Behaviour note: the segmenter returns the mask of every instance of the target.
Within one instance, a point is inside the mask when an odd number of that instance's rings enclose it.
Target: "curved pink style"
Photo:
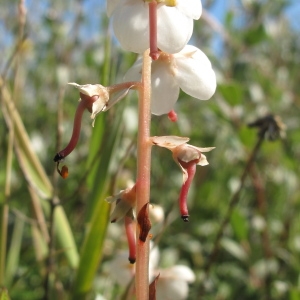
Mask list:
[[[80,134],[82,116],[85,109],[89,110],[91,113],[93,103],[100,97],[97,95],[91,97],[80,93],[81,100],[79,103],[75,114],[73,126],[73,130],[71,138],[67,146],[62,150],[55,155],[54,160],[56,162],[58,162],[63,159],[67,156],[73,151],[77,144]]]
[[[182,186],[179,198],[179,205],[181,216],[184,222],[188,222],[189,220],[189,216],[187,204],[187,198],[188,192],[195,174],[196,172],[196,162],[194,161],[188,162],[190,163],[185,163],[181,161],[179,161],[182,166],[186,169],[188,176],[187,180],[185,182]]]
[[[136,246],[135,233],[135,229],[133,224],[133,220],[130,217],[126,216],[124,217],[124,221],[126,233],[128,243],[129,251],[129,256],[128,258],[130,263],[133,264],[135,263],[136,259]]]

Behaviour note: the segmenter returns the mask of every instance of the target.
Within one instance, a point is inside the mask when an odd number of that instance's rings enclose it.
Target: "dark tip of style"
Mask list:
[[[64,157],[59,153],[57,153],[54,158],[54,160],[53,158],[54,162],[58,162],[62,160]]]
[[[189,222],[189,215],[182,215],[181,218],[182,218],[184,222]]]

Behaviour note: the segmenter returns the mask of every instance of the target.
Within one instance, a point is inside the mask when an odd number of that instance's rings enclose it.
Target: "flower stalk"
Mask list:
[[[139,127],[137,145],[137,172],[136,195],[136,209],[138,214],[143,207],[149,202],[150,196],[150,179],[151,157],[150,129],[151,121],[151,105],[150,101],[151,97],[151,59],[149,55],[150,50],[146,50],[143,55],[142,86],[139,92],[139,103],[138,107],[139,113]],[[135,281],[136,285],[136,298],[140,300],[149,300],[149,291],[148,287],[149,283],[149,238],[144,242],[139,241],[139,226],[137,226],[137,246],[136,269],[136,277]]]
[[[149,31],[150,51],[150,56],[153,60],[157,60],[159,57],[160,52],[159,51],[157,45],[157,2],[154,0],[152,0],[149,4]]]

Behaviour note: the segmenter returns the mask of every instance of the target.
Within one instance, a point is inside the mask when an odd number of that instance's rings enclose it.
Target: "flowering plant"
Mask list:
[[[114,31],[122,47],[126,50],[142,54],[125,76],[125,82],[106,87],[99,84],[93,85],[89,84],[83,85],[70,83],[80,91],[80,102],[75,116],[73,132],[70,142],[64,149],[57,153],[54,159],[57,164],[58,171],[64,177],[66,165],[60,171],[58,165],[62,159],[69,155],[76,145],[79,137],[81,116],[86,108],[91,114],[91,119],[95,119],[96,115],[109,109],[126,95],[131,88],[139,91],[139,102],[138,106],[139,122],[137,145],[137,173],[135,184],[113,196],[107,198],[108,203],[117,203],[111,215],[111,222],[116,222],[124,218],[125,229],[129,248],[129,260],[131,264],[136,263],[135,271],[136,297],[141,300],[149,298],[148,284],[149,280],[149,244],[151,225],[149,214],[150,190],[151,148],[154,145],[167,148],[172,151],[173,157],[183,173],[183,183],[179,197],[179,205],[182,218],[186,223],[189,216],[187,206],[187,199],[188,191],[196,170],[196,165],[208,165],[204,152],[211,151],[215,147],[201,148],[187,144],[188,138],[173,136],[150,136],[151,112],[156,115],[169,114],[170,118],[176,121],[174,106],[178,98],[180,88],[189,95],[202,100],[207,100],[214,94],[216,87],[216,77],[209,60],[205,54],[197,48],[187,44],[191,36],[193,27],[193,19],[198,19],[201,14],[201,2],[197,0],[179,1],[166,0],[162,1],[116,0],[107,2],[107,14],[112,17]],[[162,278],[170,276],[171,271],[164,271]],[[188,279],[183,285],[186,290]]]

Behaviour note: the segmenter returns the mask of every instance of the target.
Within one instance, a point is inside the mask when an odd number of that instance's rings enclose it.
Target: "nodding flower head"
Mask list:
[[[82,116],[85,109],[91,112],[91,118],[94,120],[97,114],[105,109],[109,99],[109,94],[108,89],[103,86],[99,84],[93,85],[89,84],[85,85],[79,85],[75,83],[68,83],[73,86],[79,89],[80,93],[80,97],[74,120],[73,129],[72,135],[68,145],[62,150],[55,155],[54,161],[59,163],[63,159],[73,151],[77,144],[79,137],[80,133]]]
[[[135,206],[136,196],[136,185],[134,185],[134,186],[121,191],[117,194],[113,196],[106,198],[106,201],[110,203],[116,202],[116,205],[111,215],[110,219],[111,223],[117,222],[126,216],[132,218],[130,219],[134,219],[134,214],[133,210]]]
[[[62,160],[72,152],[76,146],[79,138],[81,126],[81,122],[84,110],[87,109],[91,114],[91,119],[93,119],[92,127],[94,126],[95,118],[97,114],[110,108],[116,103],[127,95],[130,89],[138,88],[139,82],[127,82],[105,87],[99,84],[93,84],[79,85],[76,83],[68,83],[78,89],[80,93],[80,97],[74,120],[73,130],[71,138],[67,146],[62,150],[55,155],[54,160],[57,164],[57,168],[58,172],[63,178],[67,177],[65,170],[59,170],[58,166],[61,160]]]
[[[120,192],[116,195],[106,198],[106,201],[110,203],[116,202],[116,205],[111,215],[110,219],[112,223],[116,222],[122,219],[124,219],[125,230],[128,243],[129,253],[128,259],[131,264],[135,263],[136,257],[136,250],[135,229],[134,214],[134,210],[136,199],[136,184],[134,186]]]
[[[187,197],[189,189],[196,171],[196,165],[204,166],[209,164],[203,152],[208,152],[214,149],[215,147],[202,148],[193,146],[188,144],[189,138],[184,137],[172,136],[156,136],[151,138],[153,145],[155,145],[169,149],[172,153],[173,158],[178,165],[181,169],[183,174],[183,183],[180,194],[179,198],[179,202],[181,214],[182,219],[186,222],[188,222],[188,218],[189,216],[187,206]]]

